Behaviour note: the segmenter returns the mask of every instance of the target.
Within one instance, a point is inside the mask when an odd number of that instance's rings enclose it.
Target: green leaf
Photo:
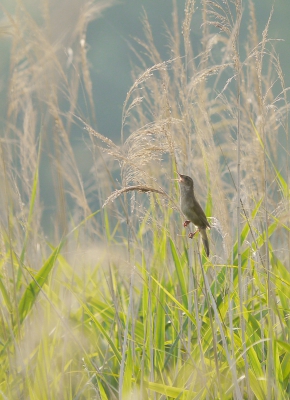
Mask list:
[[[91,311],[88,306],[84,303],[79,295],[71,290],[74,295],[75,295],[79,302],[81,304],[85,311],[90,317],[95,324],[99,331],[101,332],[108,342],[114,354],[117,358],[120,363],[122,358],[120,353],[112,340],[107,332],[102,325]]]
[[[186,397],[184,397],[190,395],[193,397],[188,397],[186,398],[194,398],[195,393],[191,391],[185,389],[157,383],[153,382],[146,382],[147,381],[144,382],[148,389],[164,395],[168,397],[172,397],[174,399],[185,399]]]
[[[57,259],[59,253],[62,247],[64,242],[62,241],[59,246],[55,249],[35,276],[27,287],[20,300],[19,305],[19,316],[20,322],[24,322],[23,321],[30,311],[40,291],[47,279]]]
[[[185,307],[188,308],[188,303],[187,292],[184,274],[182,266],[178,255],[176,249],[175,245],[171,238],[169,240],[170,242],[170,246],[172,255],[174,262],[175,267],[180,286],[182,296],[182,300]]]
[[[170,292],[159,283],[159,281],[152,276],[151,277],[151,278],[164,292],[175,304],[194,324],[195,325],[196,325],[196,321],[192,313],[189,312],[188,309],[183,306]]]
[[[98,376],[95,378],[97,379],[99,392],[100,392],[101,400],[108,400],[108,398],[105,391],[101,381],[101,378],[100,380]]]
[[[130,395],[132,388],[132,379],[133,365],[133,361],[132,354],[130,346],[129,347],[127,353],[123,382],[122,394],[122,398],[126,398],[127,395]]]
[[[266,382],[265,378],[257,378],[251,369],[249,371],[249,377],[252,391],[253,391],[257,399],[258,400],[266,400]]]
[[[2,278],[1,276],[0,279],[0,290],[2,294],[4,301],[9,312],[12,313],[13,307],[12,303],[11,303],[9,295],[6,289],[6,285],[3,283]]]
[[[251,214],[251,218],[248,223],[248,221],[246,221],[246,223],[241,233],[241,244],[243,244],[247,237],[250,231],[250,226],[251,220],[254,220],[260,208],[263,201],[263,196],[258,202],[255,207]],[[236,261],[237,264],[238,241],[234,245],[233,252],[234,266]]]
[[[164,351],[165,337],[165,295],[163,290],[159,288],[157,302],[157,307],[155,325],[156,326],[155,331],[155,343],[156,349],[155,353],[156,357],[156,361],[155,363],[158,369],[162,370],[163,369],[165,353]]]
[[[37,192],[39,180],[39,169],[41,150],[42,139],[42,135],[40,133],[40,139],[39,143],[38,154],[37,163],[34,175],[31,195],[29,212],[26,226],[26,230],[25,235],[22,251],[20,257],[20,265],[23,264],[29,235],[32,222],[34,208]],[[18,271],[19,271],[17,279],[17,286],[19,287],[20,278],[22,273],[22,271],[20,267]]]

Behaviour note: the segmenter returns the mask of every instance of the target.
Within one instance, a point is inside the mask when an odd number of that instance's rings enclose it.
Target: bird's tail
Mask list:
[[[208,257],[210,253],[209,248],[209,241],[207,236],[206,229],[200,229],[200,231],[202,238],[203,243],[205,251],[205,252],[207,256]]]

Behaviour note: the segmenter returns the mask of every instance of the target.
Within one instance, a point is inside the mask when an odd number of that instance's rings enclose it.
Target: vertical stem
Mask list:
[[[237,76],[237,233],[238,255],[238,282],[239,298],[240,318],[241,330],[243,353],[243,357],[245,365],[245,372],[248,398],[251,398],[250,386],[249,382],[248,367],[246,347],[245,330],[245,322],[243,314],[243,306],[244,302],[243,295],[243,278],[241,256],[241,219],[240,221],[241,210],[241,142],[240,128],[241,112],[240,113],[241,106],[241,68],[239,56],[239,32],[242,15],[242,0],[237,2],[236,10],[237,16],[237,30],[235,38],[236,42],[236,62],[235,64]]]
[[[193,272],[192,268],[189,267],[188,288],[188,309],[189,313],[192,313],[193,311],[193,292],[194,288],[193,277]],[[188,334],[187,332],[188,337],[187,346],[188,358],[190,357],[191,353],[191,348],[192,328],[192,323],[190,319],[188,319]]]
[[[5,153],[2,142],[0,144],[0,155],[2,163],[4,183],[2,190],[4,189],[5,203],[7,219],[7,228],[9,243],[9,256],[11,265],[11,269],[13,286],[13,295],[14,309],[12,314],[11,312],[11,329],[13,329],[13,325],[17,325],[18,331],[20,334],[20,321],[18,307],[17,294],[16,279],[15,270],[16,268],[14,263],[13,252],[13,228],[12,223],[10,217],[11,214],[10,209],[10,204],[13,204],[10,196],[10,192],[8,184],[8,175],[6,167]],[[14,317],[16,317],[16,321],[15,322]]]
[[[202,262],[200,253],[198,252],[199,263],[201,268],[205,289],[205,293],[208,303],[208,308],[212,307],[213,312],[221,337],[222,344],[226,355],[227,361],[231,371],[234,389],[234,399],[238,400],[242,400],[242,395],[238,383],[235,359],[231,357],[228,347],[226,338],[225,333],[223,327],[223,323],[220,317],[219,311],[215,300],[212,294],[208,280]],[[209,315],[210,318],[210,312]],[[211,317],[210,320],[211,323]],[[212,329],[213,331],[213,326]]]
[[[271,303],[272,295],[272,290],[270,270],[269,255],[269,248],[268,243],[269,239],[268,228],[268,210],[267,203],[268,205],[267,196],[268,188],[267,181],[267,175],[266,136],[264,126],[264,119],[263,117],[262,132],[264,147],[263,155],[264,161],[264,205],[265,215],[264,213],[265,221],[265,256],[267,276],[267,305],[269,312],[269,318],[268,322],[269,326],[268,356],[267,377],[267,400],[272,400],[272,389],[274,385],[274,378],[273,353],[273,311]]]
[[[194,310],[196,322],[197,336],[197,337],[200,353],[202,369],[201,379],[203,380],[204,386],[207,386],[206,375],[206,368],[202,344],[202,335],[201,331],[202,327],[202,321],[199,315],[199,307],[198,292],[198,288],[197,265],[197,261],[195,256],[190,262],[189,269],[192,271],[191,274],[193,276],[193,280],[194,302]],[[206,392],[206,400],[208,400],[209,396],[209,392]],[[194,259],[194,263],[195,271],[193,271],[193,261]]]
[[[122,400],[123,391],[124,377],[125,368],[126,362],[126,354],[128,346],[128,334],[130,318],[131,313],[131,309],[133,301],[133,297],[134,275],[134,267],[131,272],[131,279],[130,286],[129,299],[128,310],[127,314],[126,325],[124,333],[124,337],[122,351],[122,357],[120,369],[119,382],[119,400]]]

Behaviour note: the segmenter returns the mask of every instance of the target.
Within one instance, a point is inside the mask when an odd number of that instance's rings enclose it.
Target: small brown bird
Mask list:
[[[206,229],[211,227],[207,220],[206,216],[200,205],[196,199],[194,193],[194,184],[192,178],[186,175],[182,175],[178,173],[179,177],[178,181],[180,186],[180,199],[181,209],[183,213],[188,219],[183,223],[185,228],[191,221],[198,229],[193,233],[188,234],[189,238],[191,238],[199,231],[201,234],[203,243],[205,250],[207,256],[209,256],[209,243],[208,238],[206,233]]]

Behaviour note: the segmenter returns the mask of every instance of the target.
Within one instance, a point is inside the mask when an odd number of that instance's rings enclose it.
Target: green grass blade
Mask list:
[[[52,253],[46,261],[42,267],[37,273],[25,290],[20,300],[18,309],[20,322],[24,322],[23,321],[30,311],[34,304],[41,289],[48,278],[49,274],[54,266],[57,259],[59,253],[63,245],[64,241],[62,241],[59,245]]]
[[[130,347],[129,345],[127,352],[126,360],[123,378],[122,397],[125,400],[128,395],[130,399],[130,395],[132,388],[132,379],[133,365],[132,352]]]
[[[39,182],[39,168],[41,152],[42,139],[42,135],[40,133],[40,138],[38,152],[37,162],[36,169],[34,175],[31,195],[30,200],[30,204],[29,211],[26,228],[25,236],[23,246],[20,257],[20,265],[22,265],[24,260],[26,249],[30,231],[33,215],[37,193],[38,186]],[[21,266],[18,271],[19,271],[17,279],[17,286],[19,286],[20,279],[21,275]]]
[[[97,319],[86,304],[83,302],[81,298],[77,293],[73,292],[73,293],[76,297],[83,308],[87,314],[92,320],[93,321],[97,328],[106,339],[108,342],[112,350],[118,361],[119,362],[121,362],[122,357],[120,353],[112,340],[106,330],[102,325]]]
[[[183,305],[187,308],[188,308],[188,299],[186,286],[184,272],[174,243],[171,238],[169,239],[171,252],[173,259],[177,275],[180,286],[181,293]]]

